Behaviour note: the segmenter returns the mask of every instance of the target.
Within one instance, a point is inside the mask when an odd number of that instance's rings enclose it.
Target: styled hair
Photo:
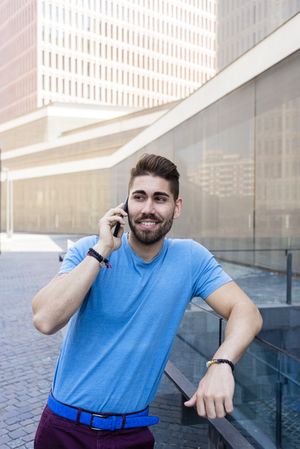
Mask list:
[[[173,195],[175,200],[177,200],[179,193],[179,173],[175,164],[171,161],[165,157],[153,154],[144,154],[141,159],[137,162],[136,166],[131,169],[131,174],[129,184],[129,188],[133,185],[134,178],[140,176],[148,175],[157,176],[169,181],[170,189]]]

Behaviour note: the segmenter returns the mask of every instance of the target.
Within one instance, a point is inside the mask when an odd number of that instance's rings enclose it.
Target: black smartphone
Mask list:
[[[121,226],[118,222],[114,230],[113,235],[115,237],[117,237],[119,230]],[[128,198],[127,198],[124,204],[123,209],[127,214],[128,212]]]

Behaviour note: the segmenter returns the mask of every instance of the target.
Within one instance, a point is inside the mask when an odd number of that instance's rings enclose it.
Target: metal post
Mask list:
[[[216,431],[211,424],[209,424],[208,431],[208,449],[226,449],[227,446],[226,445],[220,434]]]
[[[13,234],[13,208],[14,210],[13,203],[13,181],[10,175],[9,169],[5,168],[3,168],[4,173],[5,171],[6,177],[6,228],[7,238],[11,238]]]
[[[276,427],[276,449],[282,449],[282,393],[283,395],[282,386],[281,364],[282,358],[281,360],[281,355],[279,352],[277,355],[277,371],[276,388],[275,392],[276,398],[276,415],[275,419]]]
[[[276,383],[276,449],[281,449],[282,447],[282,384],[280,380],[280,378]]]
[[[292,305],[292,253],[288,252],[288,250],[286,250],[287,259],[286,276],[286,283],[287,287],[286,294],[286,304]]]
[[[223,318],[220,318],[219,321],[219,346],[221,346],[223,338],[222,339],[223,335],[222,335],[223,333],[222,325],[223,321]]]

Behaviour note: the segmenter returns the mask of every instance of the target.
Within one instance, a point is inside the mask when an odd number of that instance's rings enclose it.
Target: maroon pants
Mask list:
[[[131,429],[127,429],[112,431],[93,430],[84,425],[78,424],[56,415],[46,406],[41,418],[35,437],[34,449],[154,449],[154,438],[150,430],[146,427]]]

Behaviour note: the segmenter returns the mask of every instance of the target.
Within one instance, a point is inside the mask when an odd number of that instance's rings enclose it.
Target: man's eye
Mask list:
[[[134,195],[133,198],[138,201],[143,200],[144,197],[141,195]]]
[[[166,201],[167,200],[166,197],[162,196],[161,197],[157,197],[155,198],[157,202],[160,202],[161,203]]]

